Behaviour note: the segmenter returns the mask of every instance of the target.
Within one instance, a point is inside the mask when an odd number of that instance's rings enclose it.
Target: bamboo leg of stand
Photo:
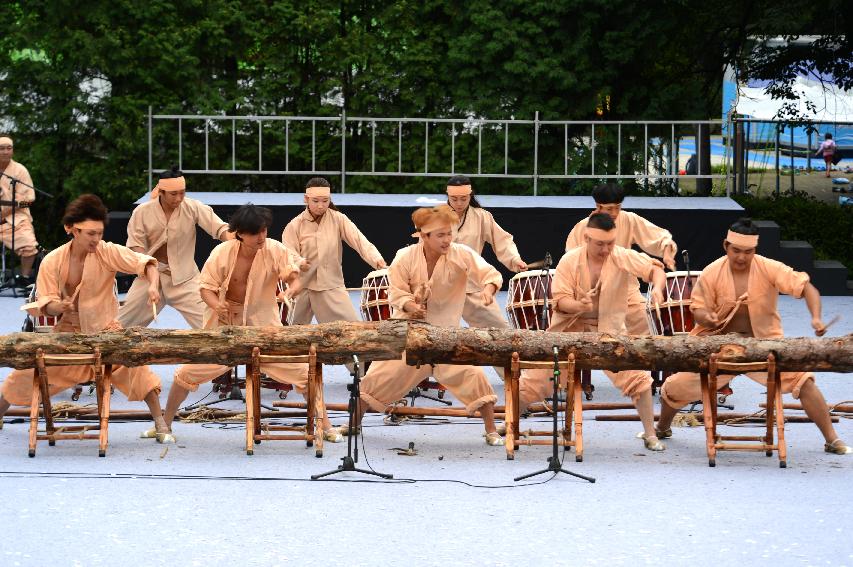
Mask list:
[[[519,446],[518,441],[520,437],[520,366],[515,370],[515,377],[513,381],[512,393],[513,415],[512,421],[514,438],[513,445],[514,450],[518,450]]]
[[[711,392],[713,391],[710,384],[711,380],[707,371],[703,369],[700,374],[703,408],[703,421],[706,434],[706,448],[709,461],[709,466],[714,467],[715,463],[716,450],[715,446],[716,440],[716,426],[711,399]]]
[[[583,462],[583,456],[582,411],[582,387],[576,370],[573,382],[574,423],[575,435],[576,462]]]
[[[781,377],[779,372],[773,364],[773,378],[776,385],[776,424],[777,432],[778,454],[781,468],[786,468],[787,464],[787,454],[785,438],[785,422],[782,401],[782,394]]]
[[[574,392],[573,387],[575,372],[567,372],[567,377],[565,385],[566,399],[564,413],[564,419],[562,435],[564,446],[568,446],[572,440],[572,432],[574,412],[574,403],[573,396]]]
[[[28,457],[35,457],[36,449],[38,430],[39,411],[41,395],[40,382],[40,369],[36,367],[33,371],[33,380],[32,395],[30,409],[30,419]],[[38,356],[44,356],[40,349]]]
[[[504,380],[505,408],[504,422],[505,426],[505,442],[506,456],[507,460],[514,460],[514,448],[515,439],[514,422],[515,408],[513,404],[513,392],[518,378],[517,374],[518,370],[518,353],[513,353],[512,363],[504,369],[505,382]]]
[[[257,437],[263,433],[261,418],[261,377],[262,371],[260,367],[260,362],[258,362],[256,375],[253,382],[254,404],[254,429],[256,438],[255,440],[255,444],[260,444],[261,440]],[[236,368],[235,370],[235,378],[236,376]]]
[[[52,414],[52,406],[50,398],[48,375],[44,362],[42,360],[41,368],[39,373],[41,377],[39,383],[41,394],[43,414],[45,421],[45,427],[48,438],[49,446],[53,446],[57,443],[53,436],[56,430]]]
[[[111,383],[112,366],[107,364],[106,368],[102,363],[101,352],[97,348],[95,352],[96,385],[96,389],[98,397],[97,405],[99,418],[99,457],[105,457],[108,443],[109,422]]]
[[[317,397],[316,375],[315,371],[316,365],[316,347],[312,344],[309,351],[308,381],[306,403],[306,446],[312,447],[317,437],[317,425],[315,421],[316,416],[320,414],[320,410],[322,406],[319,406],[320,401]]]
[[[246,385],[245,394],[246,398],[245,402],[246,406],[246,455],[253,455],[255,439],[255,413],[256,409],[255,402],[255,382],[259,377],[259,348],[255,347],[252,353],[252,359],[246,373]]]
[[[99,409],[99,456],[104,457],[108,446],[110,409],[111,401],[111,387],[112,365],[106,365],[103,371],[101,395],[101,401]]]
[[[313,382],[315,405],[313,416],[315,447],[315,456],[320,459],[323,455],[324,443],[322,417],[322,410],[325,406],[323,391],[323,386],[322,365],[317,363],[316,358],[316,351],[312,344],[311,364],[316,370]],[[308,427],[310,422],[306,421],[306,427]]]
[[[765,432],[764,443],[766,448],[765,453],[766,457],[771,457],[773,453],[775,417],[775,395],[776,383],[771,368],[768,368],[768,373],[766,383],[766,401]]]

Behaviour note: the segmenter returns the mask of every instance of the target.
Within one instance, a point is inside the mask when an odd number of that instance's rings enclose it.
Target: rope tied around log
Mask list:
[[[93,410],[97,412],[97,405],[92,403],[86,404],[80,404],[69,402],[59,401],[51,404],[51,414],[54,419],[73,418],[78,416],[83,413],[88,413]]]
[[[702,425],[702,424],[697,417],[697,413],[693,412],[680,412],[673,418],[672,423],[672,427],[694,427]]]
[[[220,411],[205,407],[201,407],[183,416],[179,416],[180,421],[184,423],[199,423],[222,422],[246,422],[246,412],[225,415]]]

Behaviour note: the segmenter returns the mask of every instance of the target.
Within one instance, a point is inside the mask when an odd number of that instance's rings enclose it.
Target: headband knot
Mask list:
[[[318,186],[316,187],[310,187],[306,188],[305,194],[309,197],[331,197],[331,187],[324,187]]]
[[[471,185],[462,185],[458,186],[447,186],[447,192],[448,196],[464,196],[471,195],[473,191]]]
[[[757,248],[758,244],[758,235],[746,235],[729,230],[727,233],[726,240],[731,244],[743,248]]]
[[[182,176],[178,176],[180,177],[160,179],[157,185],[152,189],[151,198],[153,200],[158,198],[161,191],[171,191],[186,190],[186,185],[185,178]]]

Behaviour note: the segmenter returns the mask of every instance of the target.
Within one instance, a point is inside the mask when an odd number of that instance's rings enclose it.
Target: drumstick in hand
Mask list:
[[[821,336],[825,335],[828,329],[833,325],[840,321],[841,317],[840,315],[835,315],[827,324],[823,326],[823,328],[816,332],[817,336]]]

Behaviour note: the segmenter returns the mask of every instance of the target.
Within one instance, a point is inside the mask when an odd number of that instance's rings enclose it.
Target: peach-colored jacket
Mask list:
[[[3,173],[18,179],[23,183],[16,184],[15,197],[15,201],[26,201],[31,202],[35,200],[35,191],[30,187],[22,184],[33,185],[32,179],[26,167],[14,160],[10,160],[9,164]],[[10,180],[4,176],[0,176],[0,199],[5,200],[12,200],[12,194],[10,184]],[[6,219],[7,222],[12,223],[12,208],[3,206],[0,214],[0,218]],[[15,209],[16,213],[32,220],[32,216],[29,208]]]
[[[116,271],[144,276],[147,264],[158,264],[155,258],[139,253],[117,244],[101,241],[94,253],[89,254],[85,257],[81,281],[78,288],[77,305],[81,332],[98,332],[108,327],[117,326],[118,301],[114,291]],[[33,315],[44,314],[43,308],[52,301],[59,301],[70,296],[66,293],[65,286],[68,276],[71,247],[70,241],[46,255],[39,269],[36,288],[38,309],[29,310]]]
[[[650,257],[630,249],[615,246],[602,267],[599,278],[600,282],[598,309],[598,328],[599,332],[626,333],[625,318],[628,308],[629,293],[639,277],[649,282],[655,263]],[[587,246],[584,244],[565,253],[558,264],[552,283],[553,300],[555,304],[565,297],[579,301],[591,288],[587,257]],[[556,311],[549,330],[567,330],[575,320],[589,316],[594,317],[594,313],[582,314],[579,318]]]
[[[196,240],[196,226],[200,227],[214,238],[219,239],[229,226],[215,213],[211,207],[187,196],[167,220],[158,200],[152,200],[138,206],[133,212],[129,221],[127,247],[142,247],[147,254],[152,254],[168,242],[168,263],[174,285],[179,285],[194,278],[199,272],[194,259]]]
[[[805,286],[809,281],[809,275],[803,272],[798,272],[781,262],[757,255],[752,258],[748,279],[746,303],[750,319],[753,335],[758,338],[776,338],[784,336],[780,317],[777,306],[779,292],[798,298],[803,296]],[[728,258],[723,256],[710,264],[702,271],[693,290],[691,310],[702,309],[716,312],[722,321],[731,313],[737,301],[733,277],[730,270]],[[697,323],[690,334],[696,335],[710,331]]]
[[[463,223],[457,227],[454,233],[454,242],[466,245],[481,255],[486,243],[490,244],[498,260],[511,271],[516,271],[515,265],[521,258],[512,235],[499,226],[490,212],[482,208],[473,207],[469,206]],[[479,291],[483,288],[478,286],[475,282],[469,282],[468,293]]]
[[[300,276],[305,289],[320,291],[345,287],[342,269],[342,240],[348,243],[371,267],[376,268],[383,259],[376,247],[370,242],[347,216],[337,211],[328,209],[321,218],[319,223],[315,222],[307,209],[287,224],[282,234],[282,242],[302,256],[310,262],[310,268]]]
[[[498,271],[473,250],[465,245],[452,243],[447,254],[439,258],[433,270],[432,277],[427,276],[427,264],[423,245],[421,241],[398,251],[389,268],[390,303],[394,311],[393,317],[408,318],[408,314],[403,311],[403,306],[410,301],[415,301],[416,294],[423,293],[423,289],[428,290],[427,312],[426,321],[434,325],[447,326],[459,326],[465,303],[467,283],[469,279],[477,283],[481,289],[491,282],[499,289],[502,284],[502,277]]]
[[[674,256],[678,249],[670,232],[652,223],[635,213],[621,210],[615,221],[616,229],[615,245],[630,249],[636,243],[643,251],[653,256],[662,257],[667,249],[671,247]],[[587,217],[578,222],[573,228],[566,239],[566,252],[585,243],[584,232],[589,219]],[[639,286],[637,282],[632,288],[629,300],[629,305],[645,304],[645,300],[639,290]]]
[[[299,273],[300,256],[280,242],[268,238],[263,249],[259,250],[254,257],[247,279],[242,321],[232,321],[233,325],[252,326],[282,326],[276,300],[278,282],[289,278],[293,272]],[[200,287],[217,293],[220,301],[225,299],[241,242],[235,239],[220,244],[215,247],[201,270]],[[204,317],[204,330],[219,327],[219,317],[215,311],[206,306]]]

